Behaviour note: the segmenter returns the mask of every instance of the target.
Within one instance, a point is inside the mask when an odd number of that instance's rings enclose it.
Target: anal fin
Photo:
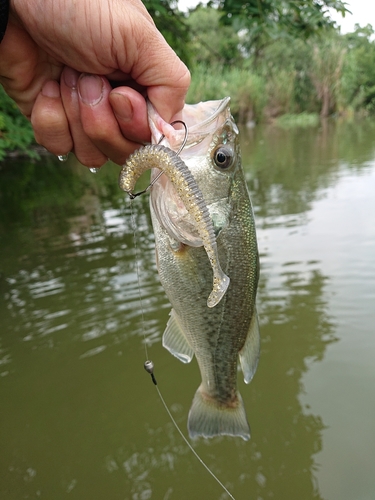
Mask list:
[[[260,352],[260,339],[258,319],[256,308],[255,307],[250,324],[249,330],[247,336],[245,343],[242,349],[239,353],[239,358],[242,371],[244,376],[244,380],[246,384],[250,383],[256,371],[258,363]]]
[[[162,345],[172,354],[184,363],[189,363],[192,359],[194,355],[194,352],[187,340],[182,328],[179,322],[179,318],[172,308],[170,315],[166,328],[163,335],[162,341]]]

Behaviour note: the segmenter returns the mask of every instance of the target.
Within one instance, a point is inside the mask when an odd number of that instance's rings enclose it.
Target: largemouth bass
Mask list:
[[[163,336],[163,344],[172,354],[185,363],[190,362],[195,353],[203,380],[194,397],[188,420],[189,435],[193,438],[198,436],[209,437],[220,435],[239,436],[246,440],[251,436],[243,402],[237,388],[237,363],[239,359],[246,384],[250,382],[256,370],[260,344],[258,322],[255,303],[259,271],[259,261],[253,213],[241,165],[238,131],[229,110],[229,98],[185,106],[181,117],[188,127],[187,142],[180,155],[198,185],[211,218],[217,246],[218,259],[224,272],[230,279],[229,287],[219,303],[213,308],[206,307],[212,284],[212,273],[196,219],[185,204],[167,175],[162,175],[155,183],[151,191],[150,204],[156,244],[156,256],[160,279],[173,308]],[[163,134],[167,148],[177,151],[184,140],[184,131],[175,129],[161,119],[153,107],[149,104],[149,120],[154,144],[158,143]],[[154,179],[159,171],[151,173]]]

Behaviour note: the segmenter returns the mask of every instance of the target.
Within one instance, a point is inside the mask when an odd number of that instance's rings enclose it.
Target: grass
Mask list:
[[[230,95],[231,99],[231,110],[233,114],[240,122],[244,123],[250,120],[261,119],[266,102],[265,88],[266,84],[262,77],[246,70],[236,68],[230,69],[224,69],[220,67],[210,68],[201,65],[194,68],[192,72],[192,83],[187,96],[187,102],[195,103],[201,101],[220,99]]]
[[[290,113],[279,116],[275,121],[275,124],[280,127],[286,129],[297,127],[313,127],[319,125],[320,121],[319,114],[303,112],[298,114],[292,114]]]

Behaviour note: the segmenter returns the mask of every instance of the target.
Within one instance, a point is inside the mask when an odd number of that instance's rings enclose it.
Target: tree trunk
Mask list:
[[[322,91],[322,106],[320,114],[321,117],[324,118],[328,117],[330,112],[330,91],[328,85],[324,85]]]

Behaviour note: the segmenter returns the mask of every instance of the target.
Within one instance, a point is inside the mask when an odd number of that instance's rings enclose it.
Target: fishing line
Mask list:
[[[194,449],[181,430],[170,411],[159,389],[153,372],[154,370],[154,365],[151,360],[147,360],[144,364],[144,367],[147,372],[150,373],[152,380],[155,386],[160,399],[166,411],[174,426],[180,435],[183,440],[190,450],[198,460],[214,479],[222,488],[232,500],[236,500],[233,496],[224,485],[206,464],[203,460]]]
[[[135,257],[135,263],[137,279],[138,292],[141,311],[141,324],[144,342],[146,359],[148,359],[148,351],[146,335],[144,312],[143,302],[142,295],[140,278],[140,274],[138,254],[138,248],[136,230],[137,229],[136,225],[135,216],[133,210],[133,200],[134,199],[130,198],[130,205],[131,223],[133,231],[133,237]]]

